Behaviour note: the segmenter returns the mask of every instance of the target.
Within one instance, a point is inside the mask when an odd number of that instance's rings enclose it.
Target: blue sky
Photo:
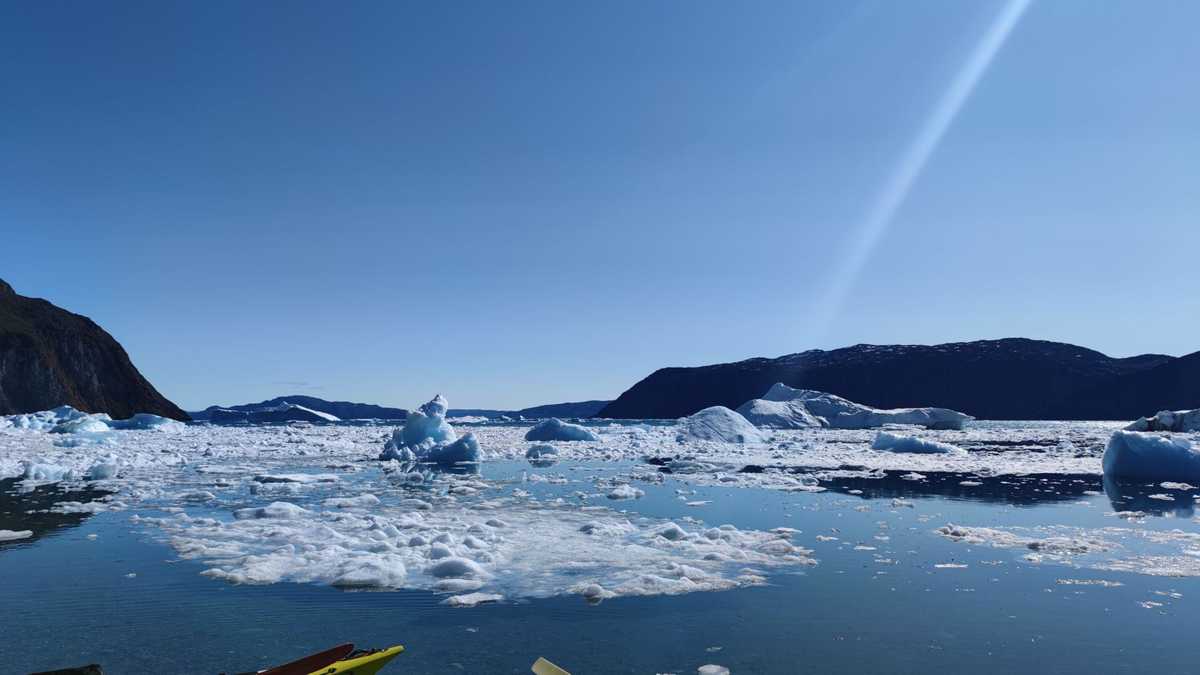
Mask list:
[[[0,6],[0,274],[19,290],[92,317],[119,339],[158,389],[187,408],[295,393],[412,406],[440,390],[457,406],[515,407],[554,401],[612,397],[659,366],[700,364],[858,343],[931,343],[1018,335],[1075,342],[1119,356],[1145,352],[1184,354],[1200,349],[1200,40],[1200,3],[1060,0],[1032,2],[957,112],[901,203],[830,312],[819,311],[856,248],[856,234],[957,74],[1010,2],[880,2],[330,3],[271,2],[7,3]]]

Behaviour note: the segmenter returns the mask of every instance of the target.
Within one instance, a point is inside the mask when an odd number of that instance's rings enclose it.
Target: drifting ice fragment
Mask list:
[[[877,433],[871,447],[876,450],[884,450],[899,453],[938,454],[950,454],[965,455],[966,451],[953,445],[919,438],[914,436],[900,435],[881,431]]]

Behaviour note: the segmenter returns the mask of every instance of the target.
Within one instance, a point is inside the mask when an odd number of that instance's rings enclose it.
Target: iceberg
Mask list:
[[[278,405],[262,407],[246,410],[219,408],[210,409],[208,420],[215,424],[229,424],[248,423],[252,424],[275,423],[283,423],[297,421],[306,421],[312,423],[320,423],[337,422],[341,419],[333,415],[285,401]]]
[[[820,419],[811,413],[802,402],[790,400],[786,401],[777,401],[762,399],[752,399],[736,409],[737,412],[757,427],[766,427],[782,429],[791,429],[820,427],[825,426]]]
[[[186,425],[175,420],[147,413],[139,413],[126,420],[114,420],[106,413],[86,413],[65,405],[50,410],[0,417],[0,428],[11,428],[60,434],[95,434],[107,432],[111,430],[145,430],[182,431]]]
[[[1177,411],[1163,410],[1150,417],[1143,417],[1126,426],[1124,430],[1135,431],[1161,431],[1184,432],[1200,431],[1200,409]]]
[[[881,431],[876,436],[872,444],[872,449],[901,453],[934,454],[952,454],[965,455],[966,451],[954,445],[923,439],[913,436],[900,435]]]
[[[382,461],[396,460],[402,462],[422,462],[444,464],[479,461],[480,445],[474,433],[468,433],[460,438],[445,419],[449,403],[440,393],[418,409],[409,412],[403,427],[396,428],[378,458]]]
[[[557,418],[551,418],[538,423],[525,434],[525,439],[531,441],[596,441],[600,440],[598,435],[581,425],[567,423]]]
[[[678,441],[695,440],[702,440],[729,443],[764,443],[765,439],[759,430],[744,417],[736,412],[723,406],[712,406],[683,419],[681,430],[677,437]]]
[[[840,429],[858,429],[877,428],[887,424],[903,424],[924,426],[929,429],[962,429],[965,423],[974,419],[971,415],[944,408],[930,407],[887,409],[878,409],[851,401],[836,395],[819,391],[793,388],[776,382],[761,399],[755,399],[744,404],[739,409],[753,407],[759,401],[782,403],[787,402],[802,405],[806,411],[820,420],[824,420],[824,426]]]
[[[1200,449],[1195,448],[1189,440],[1182,438],[1174,438],[1133,431],[1116,431],[1109,440],[1104,453],[1102,463],[1104,476],[1116,479],[1147,481],[1178,481],[1194,483],[1200,480]]]

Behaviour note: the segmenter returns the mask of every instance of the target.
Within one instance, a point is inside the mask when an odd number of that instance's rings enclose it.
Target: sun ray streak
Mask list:
[[[876,247],[891,225],[896,213],[952,123],[1028,7],[1032,0],[1009,0],[1001,9],[937,102],[919,132],[908,146],[860,225],[853,233],[847,255],[842,258],[833,275],[828,289],[818,304],[811,325],[813,337],[818,341],[823,340]]]

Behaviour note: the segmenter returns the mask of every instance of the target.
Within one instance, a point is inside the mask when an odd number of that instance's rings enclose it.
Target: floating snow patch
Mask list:
[[[533,445],[526,451],[525,456],[528,459],[540,459],[557,458],[558,452],[554,446],[547,444],[539,443]]]
[[[274,502],[266,506],[239,509],[233,513],[237,519],[298,519],[306,516],[311,512],[295,504],[287,502]]]
[[[101,480],[115,478],[119,470],[120,464],[118,458],[114,455],[110,454],[105,457],[95,462],[86,472],[85,477],[88,480]]]
[[[1200,482],[1200,453],[1187,439],[1167,437],[1130,431],[1115,431],[1109,441],[1103,455],[1103,470],[1105,475],[1117,479],[1145,481],[1165,481]]]
[[[299,484],[330,483],[338,481],[339,477],[334,474],[314,474],[292,473],[283,473],[279,474],[259,474],[252,477],[255,482],[266,484],[277,483],[294,483]]]
[[[328,507],[339,508],[365,508],[380,505],[380,499],[373,494],[363,494],[356,497],[341,497],[331,498],[324,500],[323,505]]]
[[[551,418],[538,423],[525,434],[525,439],[531,441],[596,441],[600,440],[598,436],[590,430],[581,425],[567,423],[557,418]]]
[[[727,443],[762,443],[766,440],[758,429],[738,413],[723,406],[714,406],[702,410],[682,420],[682,424],[677,440],[683,442],[690,440],[700,440]]]
[[[29,530],[25,530],[17,531],[0,529],[0,542],[19,540],[32,537],[33,533]]]
[[[936,454],[952,454],[965,455],[966,451],[953,445],[919,438],[914,436],[908,436],[879,431],[872,444],[872,449],[901,453]]]
[[[60,465],[28,460],[23,462],[23,470],[22,477],[26,480],[40,482],[57,482],[67,480],[72,480],[75,476],[74,470]]]
[[[312,511],[284,502],[236,511],[232,522],[181,513],[161,518],[141,518],[139,522],[158,526],[181,557],[205,562],[206,575],[236,583],[311,582],[353,587],[416,588],[458,594],[476,591],[508,597],[544,597],[599,587],[599,596],[671,594],[722,589],[765,583],[761,573],[746,574],[745,567],[760,569],[816,564],[809,551],[791,543],[787,532],[745,531],[729,526],[694,533],[660,520],[629,517],[608,509],[583,509],[562,504],[499,499],[481,503],[441,502],[436,509],[416,511],[400,506],[381,505],[369,511]]]
[[[452,596],[442,601],[442,603],[453,607],[473,607],[479,604],[497,602],[502,601],[504,596],[498,594],[488,593],[480,593],[476,592],[460,595]]]
[[[619,485],[609,492],[606,496],[610,499],[617,500],[636,499],[645,495],[644,491],[627,485]]]
[[[453,464],[479,461],[480,445],[474,433],[469,433],[460,438],[446,420],[448,401],[439,394],[416,410],[409,412],[403,428],[396,428],[379,456],[382,461],[397,460],[403,462],[415,461],[442,464]]]
[[[1177,411],[1163,410],[1151,417],[1142,417],[1124,428],[1130,431],[1158,431],[1187,432],[1200,431],[1200,409]]]

